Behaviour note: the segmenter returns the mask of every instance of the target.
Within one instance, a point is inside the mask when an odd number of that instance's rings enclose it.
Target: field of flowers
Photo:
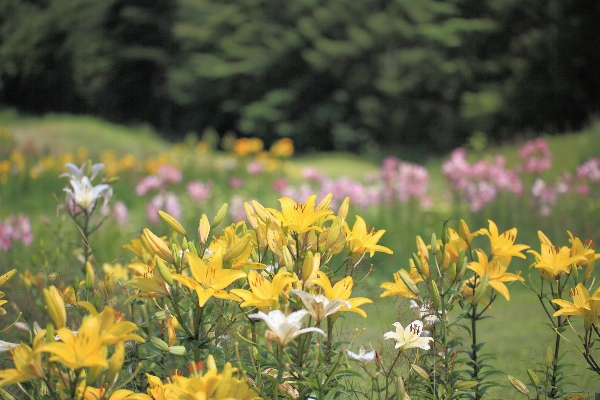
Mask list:
[[[420,164],[389,156],[378,164],[344,155],[294,157],[293,141],[284,138],[267,149],[259,139],[223,138],[219,152],[215,133],[208,131],[179,143],[165,143],[146,130],[134,131],[91,120],[68,117],[51,117],[37,120],[7,118],[0,126],[0,276],[2,289],[0,397],[6,398],[91,399],[414,398],[582,398],[600,391],[600,369],[595,358],[600,303],[594,249],[600,218],[600,159],[594,156],[600,134],[600,124],[581,134],[533,141],[487,151],[475,144],[455,150],[448,157]]]

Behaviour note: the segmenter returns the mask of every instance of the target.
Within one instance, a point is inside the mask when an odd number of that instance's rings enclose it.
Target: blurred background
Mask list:
[[[324,0],[66,0],[0,0],[0,106],[31,114],[61,112],[92,115],[121,124],[148,124],[162,135],[174,140],[213,128],[221,137],[230,131],[238,137],[259,137],[268,145],[283,137],[292,138],[298,152],[340,150],[361,154],[405,152],[415,158],[426,153],[444,153],[483,133],[491,143],[582,128],[598,111],[600,104],[600,30],[594,29],[600,16],[600,2],[593,0]]]

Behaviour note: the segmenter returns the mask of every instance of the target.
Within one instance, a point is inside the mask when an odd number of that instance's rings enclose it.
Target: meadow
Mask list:
[[[102,304],[135,317],[134,306],[124,306],[127,279],[133,278],[130,249],[124,248],[148,228],[158,236],[175,237],[157,214],[160,209],[178,221],[186,232],[197,232],[203,213],[210,219],[219,214],[223,203],[229,204],[220,227],[249,218],[243,203],[253,200],[268,208],[277,208],[284,196],[302,205],[313,194],[317,203],[331,192],[330,209],[337,211],[344,208],[344,199],[349,197],[348,225],[351,230],[358,214],[373,234],[384,231],[377,244],[394,252],[381,251],[365,256],[354,275],[354,295],[374,300],[361,307],[368,317],[342,312],[335,330],[345,343],[341,347],[355,352],[361,344],[369,350],[377,348],[383,359],[393,358],[393,346],[382,338],[397,320],[407,325],[415,316],[408,299],[413,295],[380,298],[382,283],[393,281],[393,274],[402,269],[408,273],[424,251],[415,239],[418,235],[429,245],[433,233],[441,240],[446,228],[452,228],[457,236],[462,219],[472,231],[491,228],[487,220],[493,220],[501,233],[516,227],[516,242],[542,253],[538,231],[542,231],[555,247],[570,246],[568,230],[585,244],[585,251],[594,251],[587,240],[598,241],[600,216],[600,158],[600,124],[594,124],[584,131],[499,146],[487,145],[481,137],[446,157],[410,161],[397,158],[360,157],[345,153],[293,155],[293,144],[283,140],[268,150],[257,140],[226,137],[221,144],[226,151],[218,150],[215,132],[204,131],[199,138],[191,134],[181,143],[167,143],[146,127],[120,127],[96,119],[58,115],[30,119],[7,111],[0,113],[0,274],[16,268],[17,274],[2,288],[8,301],[2,326],[4,330],[22,312],[22,321],[44,327],[49,321],[42,289],[55,284],[67,305],[80,290],[99,311]],[[536,294],[516,279],[507,283],[510,300],[499,297],[477,326],[478,342],[486,342],[482,352],[496,355],[488,363],[499,372],[488,379],[497,383],[482,398],[521,398],[505,376],[509,374],[529,384],[527,369],[542,365],[556,339]],[[96,217],[104,221],[82,246],[81,225],[76,226],[64,189],[70,181],[65,163],[81,166],[88,161],[105,164],[101,174],[111,189],[110,201],[96,210]],[[566,376],[563,391],[600,392],[600,383],[581,355],[577,333],[584,334],[581,317],[572,317],[572,327],[563,320],[561,351]],[[523,259],[516,255],[507,270],[540,286],[539,262],[533,254],[523,251]],[[585,282],[591,296],[600,274],[593,270],[593,260],[568,275],[574,281]],[[5,330],[2,339],[11,342],[27,341],[28,334],[17,325]],[[474,239],[487,252],[494,251],[484,234]],[[11,369],[11,362],[5,356],[1,364]],[[463,303],[448,315],[459,315]],[[90,277],[87,260],[96,276]],[[562,299],[572,300],[565,289]],[[440,288],[447,284],[440,274]],[[461,286],[455,288],[468,298]]]

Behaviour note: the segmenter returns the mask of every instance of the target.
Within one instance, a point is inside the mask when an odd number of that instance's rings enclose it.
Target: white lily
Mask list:
[[[85,172],[86,172],[87,163],[84,163],[79,167],[72,163],[66,163],[65,167],[69,169],[69,172],[62,173],[59,177],[70,177],[70,178],[81,182],[84,176],[86,176]],[[94,179],[100,170],[101,170],[106,166],[102,163],[97,163],[92,165],[91,176],[88,178],[90,181]]]
[[[349,309],[351,308],[351,304],[347,300],[337,299],[330,300],[321,294],[314,296],[301,290],[293,289],[292,294],[298,295],[301,299],[307,310],[314,320],[319,323],[328,316],[336,313],[344,306]]]
[[[366,347],[364,346],[360,346],[358,354],[351,352],[353,351],[347,350],[348,355],[352,358],[358,361],[365,363],[370,362],[375,360],[376,356],[376,350],[371,350],[373,351],[366,352]]]
[[[417,302],[411,299],[410,302],[410,308],[414,310],[416,315],[422,320],[423,320],[428,324],[435,324],[440,322],[439,314],[440,316],[442,311],[435,311],[429,306],[425,304],[419,306]]]
[[[8,342],[7,342],[0,340],[0,353],[9,351],[17,347],[18,345],[19,344]]]
[[[270,330],[266,331],[265,337],[270,340],[275,338],[280,347],[284,347],[299,335],[309,332],[316,332],[325,336],[326,336],[324,331],[316,327],[312,327],[301,329],[302,325],[302,321],[309,313],[305,310],[300,310],[292,313],[287,316],[279,310],[274,310],[266,314],[260,311],[258,313],[248,315],[249,318],[263,319]]]
[[[423,332],[423,322],[419,320],[415,320],[405,328],[398,322],[393,324],[396,328],[396,332],[391,331],[384,334],[384,340],[393,339],[397,342],[395,346],[396,349],[405,350],[412,348],[421,348],[427,350],[430,348],[430,343],[433,342],[433,338],[429,337],[419,337]]]
[[[76,179],[71,179],[70,182],[72,188],[65,188],[64,190],[74,201],[78,205],[88,211],[92,208],[100,197],[104,197],[105,204],[107,203],[112,195],[112,187],[107,184],[101,184],[94,186],[91,184],[90,180],[87,176],[83,176],[80,181]]]

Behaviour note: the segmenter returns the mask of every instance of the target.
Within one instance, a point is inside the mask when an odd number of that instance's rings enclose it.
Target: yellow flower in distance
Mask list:
[[[494,256],[516,256],[525,259],[526,257],[522,252],[530,247],[526,245],[516,245],[514,244],[517,234],[517,228],[512,228],[499,235],[498,229],[496,225],[492,220],[488,220],[489,225],[489,229],[482,228],[473,235],[483,234],[487,235],[490,241],[491,253]]]
[[[171,277],[175,280],[180,282],[184,285],[197,292],[200,307],[203,307],[210,298],[214,296],[221,299],[238,300],[237,296],[231,294],[224,290],[230,284],[240,278],[246,277],[246,273],[240,270],[226,269],[222,269],[222,252],[219,250],[213,255],[211,260],[207,264],[199,257],[187,251],[186,256],[193,278],[178,274],[172,274]]]
[[[579,261],[586,261],[587,259],[582,255],[571,256],[571,251],[568,247],[564,246],[561,248],[542,243],[540,253],[534,250],[529,250],[528,253],[534,254],[536,261],[532,265],[540,271],[540,274],[547,279],[560,277],[561,275],[570,273],[571,267]]]
[[[251,291],[242,289],[233,289],[230,291],[244,301],[239,305],[242,307],[254,306],[259,308],[259,310],[268,312],[280,308],[279,297],[283,296],[287,299],[287,291],[291,290],[291,284],[296,282],[299,279],[284,269],[286,268],[280,268],[278,272],[273,278],[272,283],[263,276],[255,271],[248,272],[248,281]]]
[[[584,276],[584,282],[586,282],[590,279],[595,267],[595,261],[600,258],[600,254],[596,254],[594,249],[595,243],[587,238],[584,243],[578,238],[573,236],[571,232],[567,231],[570,237],[569,241],[571,244],[571,256],[581,255],[585,257],[586,261],[581,260],[577,262],[577,266],[588,264]]]
[[[355,225],[354,223],[351,233],[348,229],[348,236],[347,240],[351,254],[362,254],[370,251],[370,257],[372,257],[376,251],[389,254],[393,254],[393,251],[386,247],[376,244],[385,232],[385,230],[376,231],[372,229],[369,231],[364,220],[359,216],[357,214]]]
[[[368,304],[373,303],[371,299],[360,297],[354,298],[350,298],[353,287],[353,282],[352,277],[349,276],[344,278],[339,281],[332,287],[331,283],[326,274],[321,271],[317,271],[318,278],[314,279],[313,282],[321,287],[325,296],[331,301],[335,299],[346,300],[349,302],[351,307],[342,306],[339,312],[354,312],[366,318],[367,314],[363,310],[358,307],[364,304]]]
[[[322,231],[321,227],[314,225],[321,219],[333,214],[333,211],[324,209],[320,210],[315,210],[316,200],[317,195],[312,195],[303,203],[297,203],[289,197],[283,197],[279,199],[282,211],[272,209],[268,209],[281,223],[283,227],[287,227],[290,231],[297,233],[303,233],[312,230]]]
[[[107,367],[108,363],[106,358],[107,354],[107,350],[104,339],[101,335],[101,324],[99,318],[92,316],[88,316],[83,322],[76,334],[69,329],[64,327],[58,329],[57,334],[62,341],[57,342],[41,344],[36,351],[47,352],[53,354],[49,359],[49,361],[61,363],[67,367],[75,370],[85,367]]]
[[[477,248],[478,262],[469,262],[466,267],[472,270],[482,279],[487,273],[488,277],[488,285],[500,293],[507,301],[510,300],[510,294],[504,282],[520,281],[524,283],[524,278],[515,274],[506,272],[511,259],[512,258],[507,256],[501,257],[494,257],[493,261],[488,261],[488,257],[484,251]]]
[[[562,299],[555,299],[551,301],[563,308],[553,314],[554,317],[564,315],[568,316],[575,315],[584,317],[585,330],[590,329],[598,314],[598,303],[600,300],[600,288],[596,290],[592,297],[590,298],[589,293],[583,284],[579,283],[575,288],[570,290],[569,293],[573,299],[573,303]]]

